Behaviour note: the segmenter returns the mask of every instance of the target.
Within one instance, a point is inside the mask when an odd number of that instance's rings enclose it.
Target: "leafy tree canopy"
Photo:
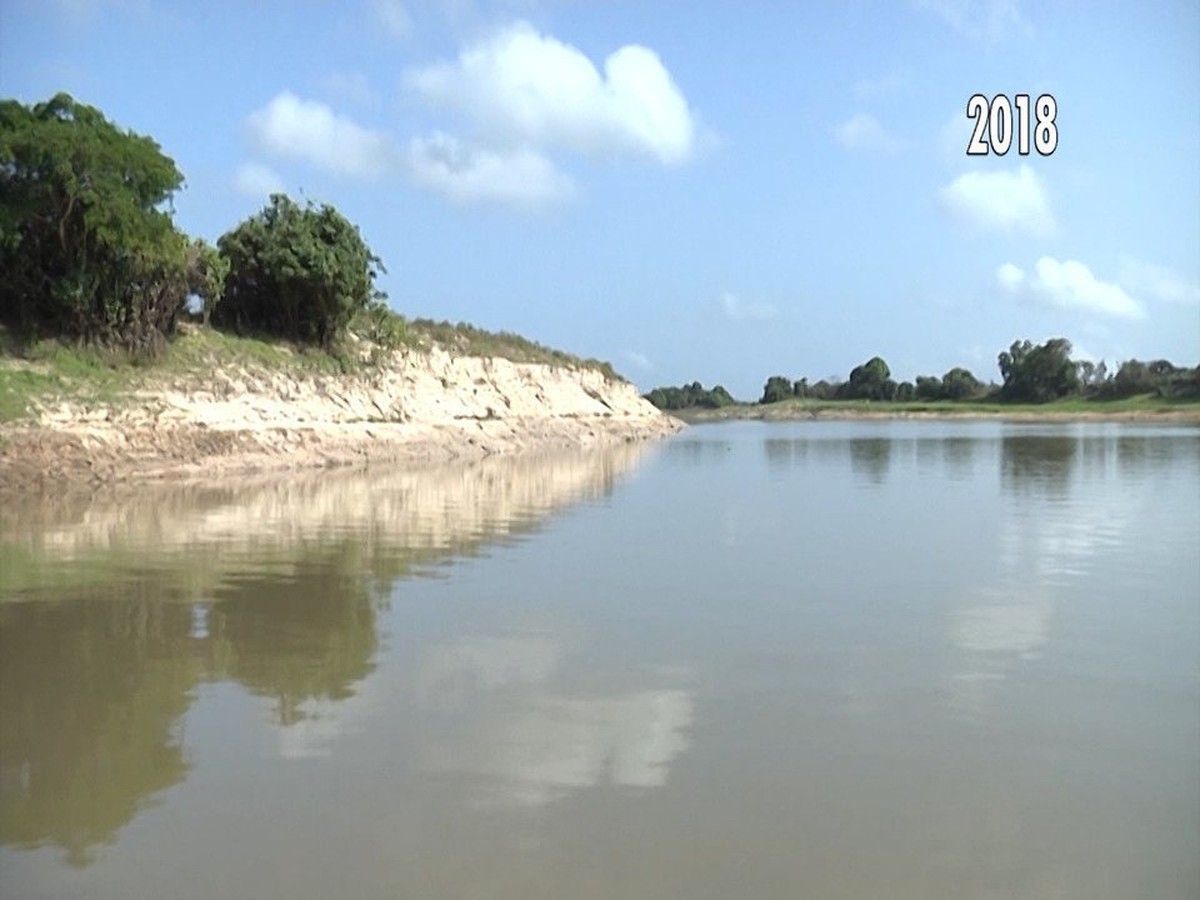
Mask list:
[[[1070,358],[1071,342],[1058,337],[1036,346],[1027,340],[1014,342],[1009,349],[998,355],[998,362],[1003,381],[1000,396],[1005,400],[1042,403],[1075,393],[1079,390],[1079,378],[1077,368]]]
[[[943,396],[943,386],[941,380],[935,376],[928,376],[920,375],[916,377],[914,388],[914,395],[916,399],[923,400],[940,400]]]
[[[380,259],[369,250],[356,227],[331,206],[298,205],[284,194],[274,194],[263,210],[220,238],[217,247],[230,264],[222,298],[213,311],[214,324],[261,331],[327,347],[341,334],[353,316],[384,295],[374,290],[374,280],[383,269]]]
[[[890,376],[890,369],[881,357],[873,357],[865,363],[854,368],[850,374],[849,381],[844,384],[841,392],[844,397],[851,399],[888,400],[894,398],[896,387]]]
[[[644,397],[659,410],[677,410],[695,408],[719,408],[735,404],[735,400],[723,386],[717,385],[710,390],[706,390],[699,381],[679,387],[663,387],[655,388]]]
[[[95,109],[61,93],[46,102],[27,107],[13,100],[0,101],[0,252],[6,261],[0,276],[0,320],[21,329],[42,330],[123,345],[135,351],[154,347],[171,331],[186,298],[186,240],[174,226],[165,206],[184,179],[153,139],[117,128]]]
[[[941,380],[942,390],[941,396],[946,399],[953,400],[961,400],[970,398],[979,394],[983,386],[970,371],[961,367],[954,367],[945,373]]]
[[[1200,397],[1200,366],[1190,369],[1175,366],[1165,359],[1148,362],[1132,359],[1122,362],[1115,376],[1107,380],[1093,378],[1091,383],[1096,394],[1103,398],[1118,398],[1153,392],[1163,397],[1181,399]]]
[[[783,376],[770,376],[764,386],[764,391],[759,403],[764,404],[779,402],[794,396],[794,387],[791,380]]]

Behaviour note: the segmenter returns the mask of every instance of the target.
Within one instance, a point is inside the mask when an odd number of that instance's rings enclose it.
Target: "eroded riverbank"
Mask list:
[[[370,463],[407,462],[433,463],[513,452],[595,446],[664,437],[684,427],[640,398],[634,386],[597,370],[515,362],[497,358],[459,357],[437,349],[395,352],[385,363],[350,373],[284,370],[249,365],[164,377],[138,386],[121,397],[84,402],[70,398],[42,406],[29,420],[6,424],[0,432],[0,490],[11,492],[51,491],[102,483]]]

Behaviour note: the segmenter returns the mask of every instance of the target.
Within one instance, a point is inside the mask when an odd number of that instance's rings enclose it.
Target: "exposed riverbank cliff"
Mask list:
[[[104,390],[44,392],[25,415],[0,424],[0,490],[26,492],[113,482],[367,463],[436,462],[520,451],[592,446],[664,437],[684,427],[643,400],[633,385],[596,368],[517,362],[502,358],[461,356],[440,348],[396,349],[350,371],[323,371],[242,361],[205,370],[196,366],[155,368]],[[9,359],[6,367],[24,366],[38,378],[37,365]]]

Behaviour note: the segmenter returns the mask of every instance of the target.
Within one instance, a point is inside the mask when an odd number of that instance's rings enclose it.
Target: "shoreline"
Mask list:
[[[669,415],[688,425],[741,421],[803,421],[916,420],[942,421],[971,420],[1068,423],[1075,422],[1123,422],[1189,424],[1200,424],[1200,405],[1164,407],[1153,409],[1070,410],[1049,408],[1040,410],[1024,408],[918,410],[788,406],[778,409],[774,403],[762,406],[728,407],[711,409],[671,410]]]
[[[659,439],[680,431],[683,426],[664,416],[662,420],[554,418],[419,424],[369,422],[303,428],[267,426],[255,429],[214,429],[201,425],[182,424],[169,428],[83,428],[61,429],[36,426],[0,431],[0,495],[64,493],[113,485],[217,479],[227,477],[377,466],[433,466],[460,461],[469,462],[495,456],[513,456],[569,450],[596,449]]]

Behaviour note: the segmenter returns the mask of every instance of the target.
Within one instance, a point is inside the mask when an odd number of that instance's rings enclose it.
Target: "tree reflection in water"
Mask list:
[[[603,452],[488,460],[471,465],[415,471],[336,472],[247,482],[240,487],[199,485],[149,488],[126,494],[40,503],[28,511],[9,504],[0,517],[0,591],[8,601],[0,605],[0,843],[29,848],[50,844],[63,847],[71,865],[82,866],[155,798],[187,777],[189,763],[181,732],[185,714],[203,683],[231,682],[273,702],[272,720],[288,727],[306,719],[305,704],[345,701],[372,672],[379,647],[376,619],[397,580],[456,556],[474,554],[485,544],[531,531],[548,515],[570,504],[610,492],[617,477],[635,466],[644,448],[632,445]]]

